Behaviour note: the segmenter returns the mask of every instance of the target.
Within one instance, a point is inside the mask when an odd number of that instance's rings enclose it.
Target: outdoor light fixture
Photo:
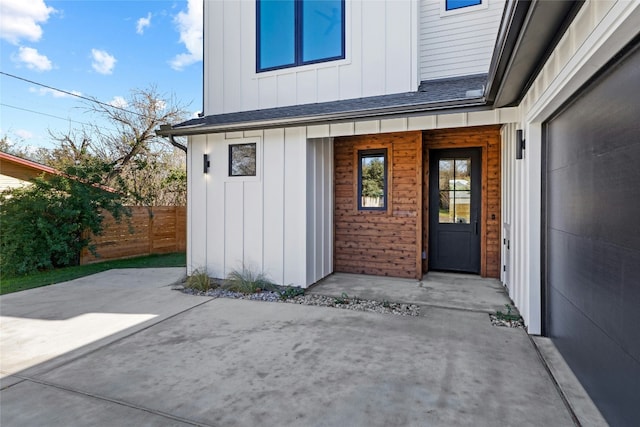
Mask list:
[[[205,174],[208,173],[208,170],[210,166],[210,163],[208,154],[204,154],[203,157],[203,171]]]
[[[520,130],[516,130],[516,159],[523,159],[523,151],[526,147],[525,148],[526,145],[524,137],[524,133],[522,129],[518,129]]]

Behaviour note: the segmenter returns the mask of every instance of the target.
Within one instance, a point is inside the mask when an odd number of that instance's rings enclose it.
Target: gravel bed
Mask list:
[[[490,319],[493,326],[497,326],[515,328],[524,328],[524,323],[522,318],[515,320],[507,320],[500,318],[496,315],[490,313]]]
[[[318,295],[302,295],[283,300],[278,292],[265,291],[252,294],[244,294],[221,289],[213,289],[206,292],[198,292],[179,285],[172,288],[191,295],[207,296],[217,298],[229,298],[295,304],[315,306],[330,307],[360,311],[407,316],[420,316],[420,307],[415,304],[408,304],[382,301],[366,300],[355,297],[333,297]]]

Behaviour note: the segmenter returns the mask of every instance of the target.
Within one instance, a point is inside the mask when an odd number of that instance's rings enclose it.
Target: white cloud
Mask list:
[[[38,71],[48,71],[52,69],[52,64],[50,60],[44,55],[40,54],[35,48],[25,47],[20,47],[17,55],[12,55],[12,58],[15,62],[19,62],[24,64],[30,69]]]
[[[4,39],[13,44],[18,44],[23,38],[36,43],[41,37],[43,32],[40,24],[46,22],[51,14],[55,12],[55,9],[46,5],[44,0],[0,0],[0,38]]]
[[[24,140],[29,139],[30,139],[33,137],[33,133],[27,130],[21,129],[19,129],[14,132],[15,135]]]
[[[111,106],[119,108],[127,108],[128,106],[128,102],[121,96],[114,96],[114,97],[109,103]]]
[[[82,96],[82,93],[74,90],[70,91],[66,91],[67,93],[59,91],[54,89],[41,87],[40,88],[30,87],[29,90],[30,93],[35,93],[41,96],[50,95],[55,98],[64,98],[71,97],[70,93],[77,96]]]
[[[188,53],[182,53],[173,58],[170,62],[171,67],[176,70],[181,70],[190,65],[202,60],[203,52],[203,0],[188,0],[187,12],[182,11],[178,13],[174,20],[180,35],[180,42],[184,44]]]
[[[104,50],[92,49],[91,53],[93,61],[92,66],[94,70],[101,74],[112,74],[113,70],[117,61],[114,56],[111,55]]]
[[[167,107],[167,105],[165,101],[161,100],[156,100],[155,103],[155,110],[158,111],[164,111]]]
[[[151,13],[149,12],[147,16],[148,17],[143,17],[138,19],[137,23],[136,32],[141,35],[144,33],[144,29],[150,26],[151,22]]]

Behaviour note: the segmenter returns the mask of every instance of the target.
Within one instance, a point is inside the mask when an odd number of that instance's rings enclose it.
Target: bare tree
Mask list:
[[[158,93],[155,87],[147,89],[134,89],[126,101],[114,106],[98,102],[88,104],[86,110],[107,120],[108,126],[93,125],[64,133],[49,133],[59,145],[50,151],[48,164],[60,168],[71,165],[102,163],[106,165],[103,184],[117,189],[126,195],[126,203],[137,205],[161,205],[186,204],[186,161],[184,153],[174,147],[165,139],[155,136],[155,130],[164,124],[176,123],[187,118],[185,108],[177,104],[175,98],[166,99]]]
[[[102,143],[109,150],[114,163],[114,171],[109,178],[128,165],[137,155],[146,154],[152,149],[152,144],[167,144],[164,140],[155,136],[155,130],[162,125],[175,123],[183,120],[188,116],[185,107],[179,105],[173,95],[167,102],[154,85],[147,89],[133,89],[127,102],[117,106],[109,106],[102,103],[91,103],[88,110],[104,117],[115,127],[115,131],[110,133],[100,132]]]

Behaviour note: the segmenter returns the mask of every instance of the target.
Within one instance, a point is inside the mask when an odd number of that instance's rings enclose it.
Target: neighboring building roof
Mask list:
[[[60,174],[60,172],[54,168],[26,159],[0,151],[0,174],[8,176],[25,181],[28,181],[44,173],[45,174],[53,175]]]
[[[54,175],[63,175],[63,172],[51,167],[26,159],[0,151],[0,176],[7,176],[22,181],[33,181],[33,179],[44,174],[45,176]],[[115,189],[104,185],[95,184],[94,186],[100,188],[105,191],[113,193],[117,192]],[[6,189],[3,187],[13,187],[16,185],[7,185],[8,181],[3,183],[2,187],[0,191]]]

